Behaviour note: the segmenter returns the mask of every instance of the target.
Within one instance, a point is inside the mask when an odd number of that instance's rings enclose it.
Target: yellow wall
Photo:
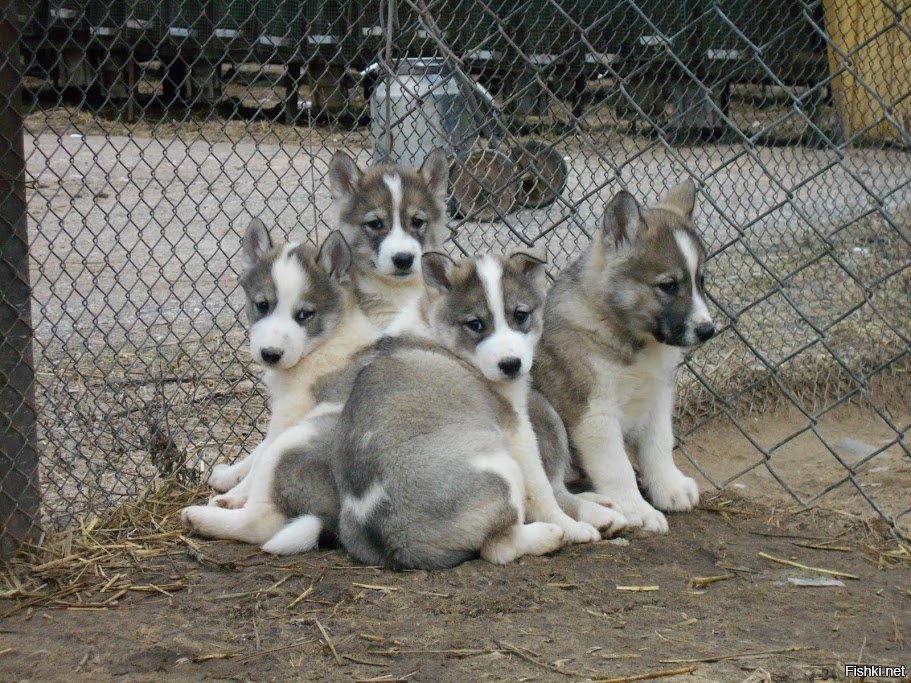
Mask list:
[[[911,135],[911,40],[911,5],[901,0],[890,3],[904,9],[897,18],[883,0],[824,0],[826,28],[832,42],[828,51],[830,72],[834,75],[833,96],[845,136],[871,140],[906,142]],[[875,95],[893,108],[892,115],[897,124],[904,127],[905,134],[885,117],[886,111]],[[846,70],[846,59],[854,74]],[[904,28],[904,32],[896,25],[896,21]]]

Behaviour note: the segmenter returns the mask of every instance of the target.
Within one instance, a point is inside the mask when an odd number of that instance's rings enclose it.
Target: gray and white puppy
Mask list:
[[[269,361],[263,378],[269,390],[271,417],[266,438],[246,460],[250,473],[230,492],[214,498],[211,505],[187,507],[182,513],[183,520],[200,535],[264,544],[292,518],[305,515],[269,548],[274,552],[293,552],[313,546],[322,528],[334,529],[338,505],[328,463],[328,438],[353,379],[349,369],[361,351],[371,346],[380,333],[358,308],[350,290],[343,284],[351,263],[351,253],[340,231],[329,234],[317,255],[308,247],[291,243],[274,248],[263,225],[253,220],[244,239],[245,267],[241,282],[248,299],[251,351]]]
[[[422,294],[421,257],[424,252],[438,250],[448,234],[446,223],[446,198],[448,189],[449,165],[444,151],[439,148],[426,157],[420,169],[382,165],[364,171],[343,151],[337,152],[331,161],[328,175],[339,226],[353,251],[352,284],[358,303],[367,316],[379,326],[384,327],[405,307]]]
[[[690,511],[699,500],[697,482],[681,473],[674,463],[672,420],[676,371],[685,349],[700,345],[716,332],[705,299],[704,265],[705,249],[693,225],[696,186],[688,180],[669,191],[656,207],[641,207],[629,192],[619,192],[606,206],[601,227],[586,253],[562,273],[551,289],[545,306],[544,327],[534,374],[535,387],[549,400],[566,425],[572,447],[598,495],[606,496],[633,526],[664,534],[669,526],[661,511]],[[627,444],[635,455],[642,484],[652,504],[640,494],[634,469],[627,453]]]
[[[341,542],[359,561],[400,569],[411,568],[434,569],[450,567],[478,555],[492,562],[507,563],[524,554],[544,554],[568,541],[594,541],[601,536],[593,526],[570,519],[553,502],[549,505],[537,495],[542,486],[550,492],[528,416],[529,371],[541,328],[545,281],[543,263],[531,255],[488,256],[456,263],[443,254],[424,254],[423,265],[427,294],[420,312],[432,332],[434,342],[417,336],[386,337],[377,344],[371,361],[360,373],[337,426],[334,471],[342,504],[339,529]],[[554,518],[525,524],[527,501],[530,519]]]

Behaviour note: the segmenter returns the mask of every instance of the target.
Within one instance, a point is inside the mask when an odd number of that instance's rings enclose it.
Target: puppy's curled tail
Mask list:
[[[323,526],[322,520],[317,516],[306,514],[292,520],[286,524],[267,541],[261,548],[266,552],[278,555],[287,555],[305,552],[313,549],[317,546]]]

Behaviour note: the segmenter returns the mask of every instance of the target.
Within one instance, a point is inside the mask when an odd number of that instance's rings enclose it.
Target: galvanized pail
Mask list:
[[[428,154],[437,147],[443,148],[451,158],[464,159],[478,135],[472,116],[472,109],[453,71],[439,58],[406,58],[397,64],[391,87],[387,87],[388,77],[380,81],[374,89],[370,99],[371,129],[374,141],[373,161],[378,162],[386,161],[410,166],[419,165]],[[387,97],[391,100],[391,149],[387,142],[386,129]]]

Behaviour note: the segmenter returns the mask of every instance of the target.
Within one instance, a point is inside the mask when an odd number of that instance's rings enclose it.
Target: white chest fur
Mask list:
[[[653,343],[639,353],[632,364],[624,365],[601,358],[592,361],[595,388],[590,398],[591,404],[600,404],[607,411],[613,413],[620,412],[624,432],[638,428],[659,402],[666,398],[668,392],[673,392],[676,369],[683,357],[679,348]]]

